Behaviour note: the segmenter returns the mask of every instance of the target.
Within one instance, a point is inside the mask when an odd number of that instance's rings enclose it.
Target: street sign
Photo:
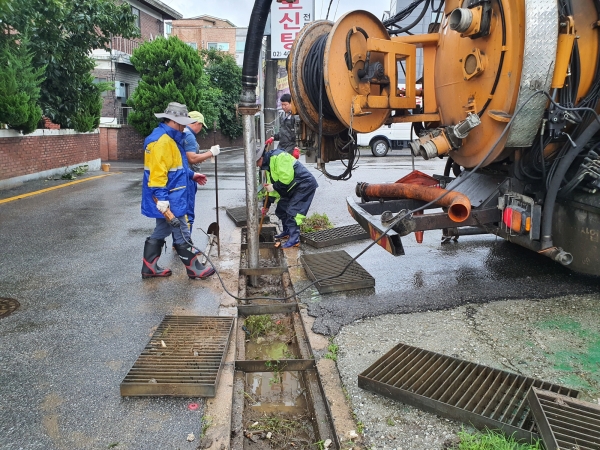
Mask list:
[[[297,35],[304,25],[314,20],[314,0],[294,0],[292,4],[285,1],[279,3],[274,1],[271,7],[271,59],[285,59],[289,54],[293,43]]]

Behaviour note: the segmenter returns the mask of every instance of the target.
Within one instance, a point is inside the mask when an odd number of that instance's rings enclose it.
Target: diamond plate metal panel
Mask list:
[[[368,239],[370,236],[359,224],[338,227],[309,233],[302,233],[300,237],[301,241],[310,245],[316,248],[321,248],[364,239]]]
[[[523,105],[525,105],[513,122],[506,144],[507,147],[527,147],[531,145],[535,137],[543,116],[547,101],[546,97],[540,93],[527,102],[535,90],[550,90],[554,69],[554,63],[556,56],[558,37],[558,10],[556,0],[525,0],[525,6],[526,15],[525,26],[526,31],[523,64],[519,94],[515,112]]]
[[[227,216],[235,223],[236,227],[246,226],[247,222],[247,215],[246,206],[241,206],[239,207],[227,208],[226,211]],[[265,216],[263,223],[270,223],[269,216]],[[260,208],[259,206],[259,219],[260,217]]]
[[[352,260],[351,256],[345,251],[335,251],[304,255],[300,259],[311,281],[320,280],[315,285],[321,294],[341,291],[375,287],[375,280],[360,264],[355,261],[352,262],[344,273],[340,275],[344,269]],[[333,277],[330,279],[323,278]]]

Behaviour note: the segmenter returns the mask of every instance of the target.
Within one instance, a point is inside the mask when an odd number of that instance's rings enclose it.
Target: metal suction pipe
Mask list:
[[[460,33],[466,32],[470,27],[473,21],[473,14],[471,10],[466,8],[456,8],[450,14],[448,23],[451,29]]]
[[[470,200],[463,194],[453,191],[448,191],[443,189],[418,185],[397,183],[381,184],[371,184],[363,183],[356,186],[356,194],[366,200],[383,198],[394,199],[411,199],[429,202],[435,201],[436,204],[442,207],[448,208],[448,217],[455,222],[459,223],[465,221],[470,215],[471,207]]]

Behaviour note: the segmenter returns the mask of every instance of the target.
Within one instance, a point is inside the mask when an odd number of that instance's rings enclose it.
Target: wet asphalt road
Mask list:
[[[172,267],[174,274],[169,280],[141,280],[140,271],[144,239],[153,229],[153,221],[140,215],[141,164],[112,163],[111,176],[0,205],[0,233],[3,256],[0,260],[0,297],[16,298],[22,308],[0,321],[0,449],[101,449],[117,443],[116,449],[193,449],[198,443],[185,441],[189,432],[199,436],[202,408],[189,412],[188,403],[201,399],[168,399],[120,398],[119,385],[164,316],[182,310],[192,314],[217,315],[222,292],[186,278],[184,268],[169,250],[161,259],[162,266]],[[597,291],[598,281],[577,276],[547,259],[490,236],[463,237],[456,243],[440,246],[441,232],[426,232],[424,243],[417,245],[412,235],[403,239],[407,256],[393,257],[376,245],[358,261],[376,278],[376,289],[320,297],[312,287],[301,296],[316,319],[314,331],[335,335],[341,326],[362,317],[446,308],[469,302],[483,302],[514,298],[535,298]],[[394,154],[384,158],[375,158],[365,151],[358,170],[349,182],[332,182],[319,175],[319,189],[310,212],[326,212],[336,225],[352,224],[344,198],[353,194],[356,181],[393,182],[411,170],[411,157]],[[232,150],[219,156],[219,198],[221,208],[244,204],[243,153]],[[214,218],[212,164],[204,164],[210,181],[198,198],[197,224],[205,228]],[[318,250],[303,246],[306,252],[344,249],[354,257],[371,241]],[[416,168],[428,173],[442,173],[440,162],[417,161]],[[221,212],[222,236],[229,236],[234,224]],[[17,193],[48,185],[38,182],[13,191]],[[335,174],[343,168],[333,163],[328,169]]]

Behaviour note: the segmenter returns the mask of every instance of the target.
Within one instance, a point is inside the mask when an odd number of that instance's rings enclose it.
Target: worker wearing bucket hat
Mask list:
[[[205,124],[204,116],[199,111],[191,111],[187,116],[195,121],[185,127],[184,134],[184,148],[187,160],[192,170],[199,175],[202,182],[197,183],[203,186],[206,182],[206,176],[201,173],[200,163],[220,154],[220,146],[216,145],[211,147],[209,151],[202,153],[201,154],[196,136],[202,129]],[[188,218],[190,225],[191,232],[195,217],[195,203],[197,186],[192,186],[188,193]]]
[[[152,235],[147,238],[145,243],[142,272],[142,278],[161,277],[171,276],[171,270],[159,267],[157,263],[167,236],[173,232],[175,248],[187,271],[189,278],[206,278],[214,273],[214,269],[206,267],[199,262],[198,255],[189,243],[191,238],[187,224],[188,194],[187,190],[191,189],[193,182],[201,182],[199,174],[195,174],[189,169],[183,146],[185,126],[197,121],[188,117],[188,111],[185,105],[171,101],[163,113],[155,113],[155,117],[164,119],[144,141],[144,170],[141,209],[143,215],[156,219],[156,225]],[[162,214],[170,210],[183,226],[171,227]]]

